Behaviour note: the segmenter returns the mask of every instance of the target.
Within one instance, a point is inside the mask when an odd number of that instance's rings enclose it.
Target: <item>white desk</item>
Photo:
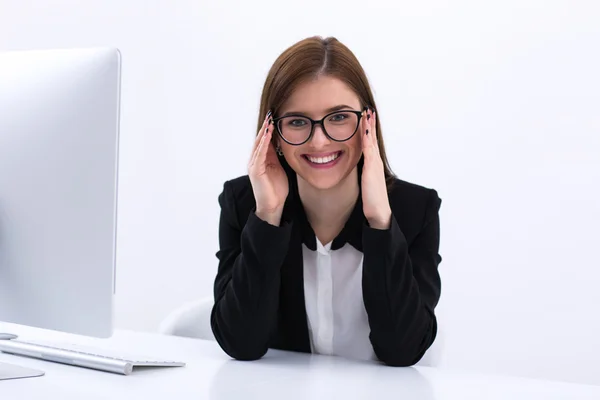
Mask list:
[[[559,399],[600,399],[600,386],[592,386],[459,372],[425,367],[411,368],[396,368],[326,357],[275,351],[270,351],[262,360],[251,362],[240,362],[229,359],[214,342],[124,331],[117,331],[112,339],[105,340],[92,339],[7,325],[1,327],[21,335],[23,340],[56,340],[143,355],[145,354],[188,362],[184,368],[138,370],[129,377],[9,355],[0,353],[0,361],[43,370],[47,373],[44,377],[16,380],[0,381],[0,398],[5,399],[137,399],[163,399],[170,400],[193,399],[275,399],[279,400],[310,399],[412,399],[425,400],[508,399],[512,400]]]

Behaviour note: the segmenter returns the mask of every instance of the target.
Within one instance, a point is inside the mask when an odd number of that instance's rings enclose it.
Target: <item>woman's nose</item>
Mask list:
[[[326,135],[321,125],[316,125],[314,128],[313,137],[312,135],[311,141],[314,147],[318,147],[323,146],[329,144],[330,140]]]

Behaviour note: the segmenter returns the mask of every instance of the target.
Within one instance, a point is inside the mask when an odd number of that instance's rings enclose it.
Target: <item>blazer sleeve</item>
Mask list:
[[[434,311],[440,296],[441,285],[438,266],[442,259],[439,253],[440,231],[439,211],[441,200],[435,190],[430,189],[430,194],[422,228],[410,246],[393,215],[389,230],[377,230],[367,226],[363,231],[364,264],[363,271],[363,297],[371,330],[370,339],[376,355],[384,363],[394,366],[410,366],[418,362],[435,340],[437,329],[437,323]]]
[[[214,285],[214,294],[215,302],[211,314],[211,327],[217,341],[223,350],[233,358],[241,360],[253,360],[261,358],[267,351],[272,331],[275,326],[279,300],[280,272],[289,244],[291,229],[290,224],[283,223],[279,228],[259,219],[252,210],[243,225],[238,222],[236,202],[231,183],[227,182],[219,198],[221,209],[219,228],[219,250],[216,255],[219,261],[217,274]]]

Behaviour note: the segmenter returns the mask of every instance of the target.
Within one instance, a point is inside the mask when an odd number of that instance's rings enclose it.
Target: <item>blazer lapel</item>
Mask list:
[[[290,184],[290,192],[287,199],[282,218],[293,224],[291,237],[288,252],[281,271],[280,302],[278,321],[278,339],[282,343],[276,343],[276,347],[281,347],[292,351],[311,352],[305,304],[302,245],[306,242],[309,247],[311,243],[310,226],[307,221],[305,214],[297,193],[297,185],[294,179]],[[316,249],[316,239],[313,232],[312,237],[313,245]]]

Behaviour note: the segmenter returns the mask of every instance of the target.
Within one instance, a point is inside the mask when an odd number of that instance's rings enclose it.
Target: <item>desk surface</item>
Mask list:
[[[223,353],[215,342],[165,336],[157,334],[117,331],[111,339],[96,339],[7,325],[2,327],[20,335],[23,340],[47,340],[121,351],[131,354],[148,355],[186,362],[188,366],[181,368],[139,370],[128,376],[118,375],[0,353],[0,361],[46,371],[45,377],[0,381],[0,398],[45,399],[49,398],[72,399],[163,399],[170,400],[193,399],[286,399],[371,399],[384,398],[430,400],[503,399],[517,400],[554,399],[600,399],[600,386],[585,385],[461,372],[426,367],[400,368],[343,360],[338,358],[276,351],[270,351],[262,360],[251,362],[232,361]]]

